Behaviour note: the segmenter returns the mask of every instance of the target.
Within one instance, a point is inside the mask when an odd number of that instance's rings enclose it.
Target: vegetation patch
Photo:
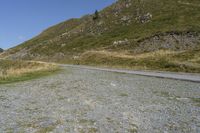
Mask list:
[[[32,62],[27,61],[23,61],[5,60],[0,60],[0,84],[2,84],[14,82],[23,81],[36,78],[43,76],[45,76],[59,71],[60,70],[59,67],[53,64],[45,63],[41,62],[37,62],[31,61]]]
[[[153,52],[149,52],[140,54],[131,54],[125,51],[124,52],[120,52],[102,51],[93,51],[85,52],[85,53],[81,55],[80,59],[76,60],[76,63],[79,64],[108,67],[119,68],[123,68],[141,70],[158,70],[165,71],[182,72],[199,73],[200,71],[200,60],[199,58],[200,54],[200,49],[195,49],[197,50],[186,51],[182,51],[176,52],[178,51],[161,50]]]
[[[119,95],[122,97],[128,97],[128,94],[126,93],[120,93]]]
[[[195,104],[195,105],[200,107],[200,98],[191,98],[191,99]]]

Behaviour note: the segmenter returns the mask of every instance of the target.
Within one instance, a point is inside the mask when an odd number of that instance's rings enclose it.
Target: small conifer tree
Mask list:
[[[97,20],[99,18],[99,14],[98,10],[96,10],[93,17],[93,20]]]

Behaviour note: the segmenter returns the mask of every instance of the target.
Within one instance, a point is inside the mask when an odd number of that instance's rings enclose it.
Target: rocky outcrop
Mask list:
[[[118,45],[125,45],[130,44],[129,40],[127,39],[123,40],[115,41],[114,40],[113,45],[117,46]]]
[[[150,52],[162,49],[166,50],[181,51],[186,50],[190,50],[194,49],[198,47],[200,47],[200,34],[199,34],[195,32],[186,32],[182,33],[176,32],[166,32],[168,33],[157,34],[153,36],[148,37],[138,41],[138,45],[139,44],[135,49],[134,51],[135,53]]]
[[[140,23],[145,23],[150,22],[152,18],[152,14],[150,13],[146,13],[148,14],[140,15],[135,19]]]

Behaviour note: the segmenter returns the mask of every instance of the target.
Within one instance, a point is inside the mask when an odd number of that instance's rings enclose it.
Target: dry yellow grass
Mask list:
[[[54,64],[46,63],[42,62],[26,61],[18,61],[4,60],[0,60],[0,80],[5,80],[9,78],[18,77],[23,76],[21,75],[28,74],[37,72],[52,71],[58,69],[58,68],[59,67]]]
[[[82,54],[82,58],[83,57],[86,55],[90,55],[89,54],[93,55],[94,54],[103,55],[109,57],[125,58],[130,59],[141,59],[150,58],[163,56],[172,55],[178,53],[178,52],[166,50],[161,50],[153,52],[146,53],[140,54],[131,54],[127,51],[119,52],[114,52],[108,51],[102,50],[104,51],[88,51]]]
[[[153,70],[173,71],[180,72],[200,72],[200,57],[199,59],[200,53],[199,55],[200,51],[198,48],[197,50],[187,51],[178,51],[160,50],[153,52],[144,53],[138,54],[133,54],[129,52],[125,51],[116,52],[108,51],[88,51],[81,55],[79,59],[77,59],[77,63],[79,64],[90,65],[98,65],[111,67],[128,68],[132,69]]]

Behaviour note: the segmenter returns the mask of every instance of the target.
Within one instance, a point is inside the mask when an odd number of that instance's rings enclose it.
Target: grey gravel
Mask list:
[[[64,71],[58,74],[43,78],[17,83],[4,85],[0,85],[0,132],[23,133],[43,133],[47,132],[58,133],[96,133],[130,133],[200,133],[200,83],[193,82],[142,76],[130,74],[126,74],[111,72],[85,69],[68,67],[64,67]]]
[[[176,72],[172,72],[156,71],[151,71],[145,70],[147,71],[135,70],[118,69],[102,68],[90,66],[80,65],[73,65],[59,64],[60,66],[69,67],[85,69],[88,69],[101,71],[114,72],[130,74],[146,76],[153,77],[164,78],[180,80],[187,81],[196,82],[200,83],[200,74],[198,73],[188,73]]]

